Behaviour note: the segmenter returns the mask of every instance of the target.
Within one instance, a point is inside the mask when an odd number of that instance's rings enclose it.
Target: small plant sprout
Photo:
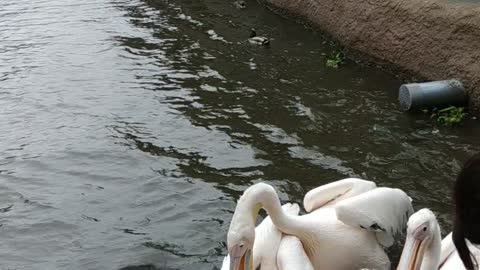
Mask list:
[[[332,55],[332,56],[327,59],[326,66],[329,67],[334,68],[338,68],[340,64],[344,63],[343,62],[343,58],[344,58],[341,52],[337,52]]]
[[[451,126],[460,124],[466,118],[467,114],[464,107],[459,107],[451,106],[440,110],[434,109],[433,109],[432,113],[431,118],[435,118],[437,122],[445,126]]]

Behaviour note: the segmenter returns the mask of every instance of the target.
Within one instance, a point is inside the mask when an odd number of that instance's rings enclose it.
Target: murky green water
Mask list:
[[[479,149],[480,123],[472,120],[457,129],[437,128],[428,117],[407,115],[398,110],[396,96],[400,81],[380,70],[347,63],[338,70],[325,68],[326,55],[333,49],[322,36],[270,13],[254,1],[247,1],[247,9],[236,10],[230,1],[218,0],[139,1],[113,0],[54,0],[8,1],[0,9],[0,208],[0,262],[2,269],[118,269],[129,266],[152,265],[159,269],[213,269],[219,266],[225,251],[226,231],[238,196],[251,182],[264,181],[276,186],[282,199],[301,202],[304,193],[313,187],[348,176],[365,177],[383,185],[402,188],[414,198],[416,208],[428,206],[437,212],[444,228],[449,229],[451,221],[450,187],[461,162]],[[245,42],[251,27],[273,39],[270,48],[254,47]],[[155,269],[150,267],[127,269]]]

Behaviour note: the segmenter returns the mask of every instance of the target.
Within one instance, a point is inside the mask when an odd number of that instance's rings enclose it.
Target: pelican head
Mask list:
[[[269,188],[273,188],[264,184],[258,184],[249,187],[239,199],[234,213],[232,218],[227,236],[227,243],[228,253],[230,257],[230,270],[253,270],[253,260],[252,253],[255,236],[255,223],[257,215],[262,205],[256,200],[256,193],[262,189]]]
[[[422,209],[411,216],[408,221],[407,228],[407,235],[405,244],[397,270],[415,270],[438,269],[438,265],[440,258],[441,238],[439,225],[433,212],[428,209]]]
[[[241,228],[240,224],[233,224],[233,219],[227,237],[227,243],[228,253],[230,257],[230,270],[253,270],[253,260],[252,253],[255,236],[254,226],[250,226],[250,224],[245,224],[245,226]]]

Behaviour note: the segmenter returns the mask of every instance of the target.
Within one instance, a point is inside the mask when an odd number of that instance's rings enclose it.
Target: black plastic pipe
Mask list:
[[[435,107],[440,108],[446,106],[456,105],[457,106],[464,105],[468,102],[467,93],[462,83],[457,80],[445,80],[443,81],[436,81],[421,83],[414,83],[401,85],[399,92],[399,98],[400,108],[404,111],[421,108],[431,108]]]

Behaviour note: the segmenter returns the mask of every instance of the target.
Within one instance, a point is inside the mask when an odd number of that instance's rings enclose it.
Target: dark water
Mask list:
[[[0,269],[119,269],[123,267],[145,265],[144,269],[213,269],[220,266],[226,234],[236,198],[251,182],[264,181],[276,186],[282,199],[301,202],[303,194],[313,187],[348,176],[364,177],[385,185],[403,188],[414,198],[417,209],[427,206],[436,211],[443,226],[448,230],[451,222],[450,187],[461,162],[480,148],[478,144],[480,130],[478,121],[470,120],[461,129],[437,128],[427,116],[401,114],[396,104],[396,92],[401,82],[377,69],[362,67],[349,63],[337,70],[325,68],[326,57],[333,49],[322,36],[270,13],[253,1],[247,1],[247,10],[237,10],[226,0],[180,0],[176,1],[54,0],[7,1],[0,8],[0,241]],[[252,27],[274,39],[269,49],[251,46],[244,42]]]

